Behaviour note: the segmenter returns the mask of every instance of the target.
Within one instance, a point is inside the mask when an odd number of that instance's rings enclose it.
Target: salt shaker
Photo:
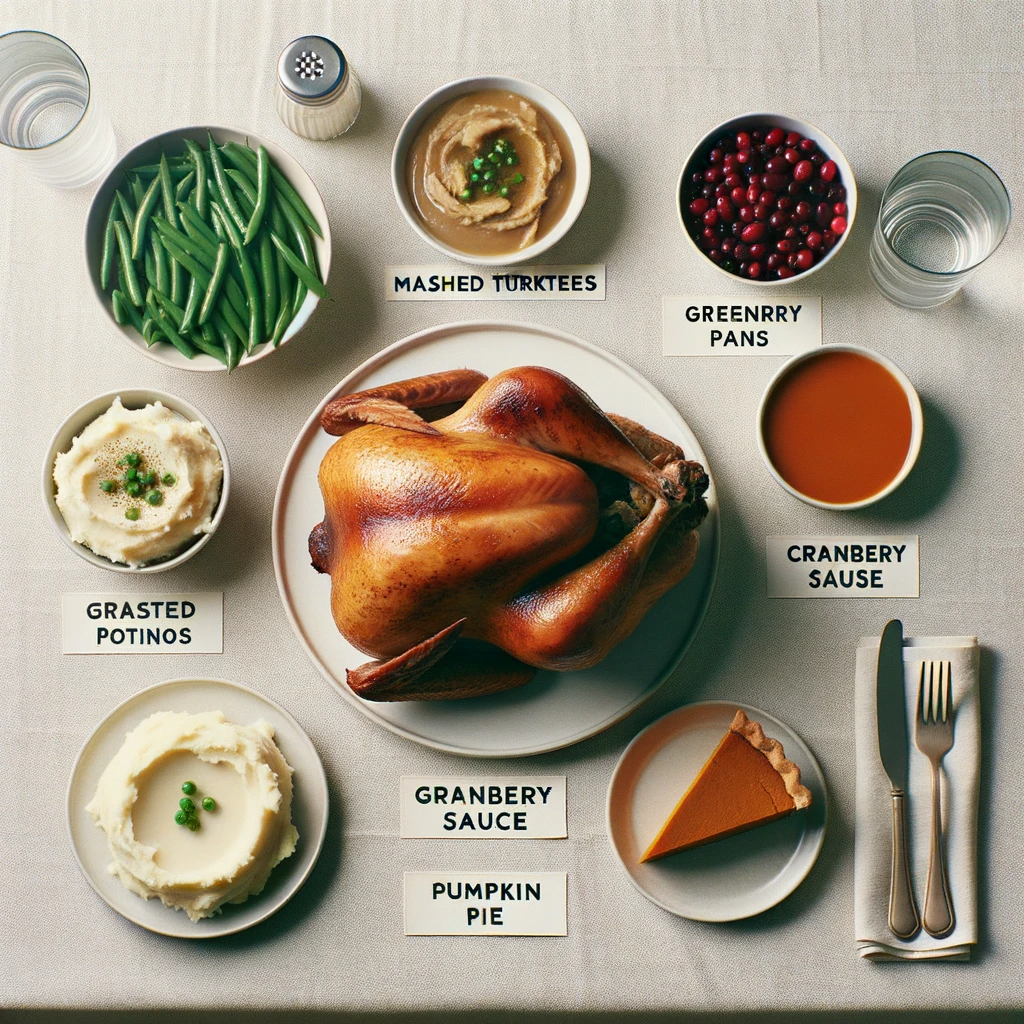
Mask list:
[[[361,107],[361,85],[357,75],[338,46],[326,37],[309,35],[294,39],[281,53],[278,63],[278,77],[276,91],[276,110],[283,123],[295,134],[313,140],[326,140],[342,134],[355,122]]]

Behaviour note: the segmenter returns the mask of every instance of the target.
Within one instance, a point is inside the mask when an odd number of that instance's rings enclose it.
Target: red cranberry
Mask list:
[[[784,238],[789,239],[796,239],[799,235],[798,226],[794,225],[789,225],[784,230]]]
[[[810,249],[805,248],[796,252],[795,257],[796,267],[801,270],[807,270],[814,264],[814,256]]]
[[[704,224],[710,227],[714,227],[717,223],[720,217],[715,209],[709,209],[704,214],[702,219]]]
[[[768,204],[762,203],[758,203],[754,208],[754,219],[761,221],[767,220],[771,214],[771,208]]]
[[[766,265],[768,270],[773,271],[777,269],[785,263],[785,258],[781,253],[776,252],[771,254],[767,258]]]
[[[766,164],[766,170],[771,174],[786,174],[790,169],[789,165],[785,158],[781,156],[775,156],[768,160]]]
[[[691,201],[689,208],[691,213],[698,216],[703,214],[708,210],[709,205],[706,199],[702,198],[698,198]]]
[[[704,175],[705,181],[712,184],[715,184],[722,180],[724,176],[722,169],[718,167],[712,166],[705,170]]]
[[[727,172],[734,170],[737,165],[737,153],[731,152],[726,154],[723,161],[723,165]]]
[[[717,248],[712,248],[707,254],[712,261],[719,264],[723,259],[723,255],[721,250]]]
[[[785,145],[789,147],[793,147],[798,145],[801,139],[800,133],[794,132],[789,132],[786,136],[785,141]]]
[[[784,141],[786,133],[780,127],[774,127],[768,131],[764,138],[765,143],[770,146],[774,146],[778,145]]]
[[[712,198],[715,194],[715,190],[714,186],[709,185],[705,185],[701,191],[702,196],[708,199]]]
[[[694,172],[691,176],[691,183],[696,184],[700,184],[704,180],[702,172]]]
[[[762,184],[766,190],[772,191],[777,193],[785,190],[791,184],[787,175],[775,172],[769,172],[762,175]]]
[[[739,150],[749,149],[752,144],[752,140],[750,134],[745,131],[740,131],[736,137],[736,145]]]
[[[833,204],[833,211],[836,216],[845,216],[847,212],[847,204],[844,202],[838,202]]]
[[[783,238],[776,243],[776,250],[780,253],[787,255],[795,251],[795,244],[793,240],[789,238]]]
[[[753,259],[760,260],[765,256],[767,249],[766,245],[762,243],[756,243],[749,246],[750,255]]]
[[[814,152],[809,158],[813,165],[817,167],[822,166],[825,161],[825,156],[820,152]]]
[[[810,219],[812,211],[809,202],[802,201],[797,203],[793,212],[793,220],[797,223],[804,223]]]
[[[747,205],[740,207],[738,214],[740,220],[746,224],[753,222],[756,216],[754,207]]]
[[[727,174],[723,183],[731,189],[744,186],[745,184],[743,177],[739,174],[735,173]]]
[[[759,129],[755,129],[751,134],[752,141],[756,143],[762,141],[764,137],[764,132]]]
[[[826,229],[823,233],[823,243],[826,248],[831,248],[835,244],[837,237],[836,233],[830,229]]]
[[[736,259],[745,260],[749,257],[749,247],[741,242],[740,242],[735,245],[733,254]]]
[[[773,213],[769,219],[769,223],[772,228],[778,229],[786,227],[790,222],[790,215],[784,211],[778,210]]]
[[[827,160],[821,165],[819,173],[823,181],[831,183],[838,174],[838,167],[834,160]]]
[[[798,231],[801,236],[807,236],[810,232],[812,226],[808,223],[804,223],[799,226]]]
[[[787,266],[780,266],[776,271],[778,278],[783,279],[795,276],[795,272]]]
[[[780,210],[791,211],[794,207],[794,199],[790,196],[786,195],[781,197],[777,200],[777,208]]]
[[[792,253],[787,256],[786,261],[786,266],[795,271],[798,267],[798,261],[796,253]]]
[[[760,187],[762,183],[762,179],[760,174],[756,173],[750,173],[748,180],[750,187]]]
[[[720,248],[722,252],[728,255],[732,253],[735,243],[735,239],[727,237],[722,240]]]
[[[701,233],[701,238],[705,241],[713,243],[718,241],[718,236],[716,231],[711,227],[705,227]]]
[[[742,165],[749,163],[752,159],[752,151],[748,149],[741,149],[736,156],[737,162]]]
[[[814,140],[809,138],[802,138],[799,144],[799,149],[805,154],[814,152],[816,148],[816,144]]]
[[[747,190],[741,187],[733,187],[729,193],[729,197],[734,205],[737,206],[744,204],[746,200]]]
[[[802,160],[793,167],[793,178],[795,182],[802,183],[810,181],[814,174],[814,165],[808,160]]]
[[[753,243],[762,241],[767,236],[767,225],[762,222],[755,222],[743,227],[741,236],[743,241],[747,243]]]
[[[817,250],[821,248],[823,244],[823,238],[821,233],[817,231],[810,231],[806,237],[806,241],[809,248],[813,250]]]
[[[724,220],[732,220],[734,216],[734,209],[728,198],[723,196],[718,198],[716,202],[716,207],[719,214]]]
[[[749,264],[745,260],[739,264],[739,272],[741,276],[746,276]]]
[[[789,183],[786,191],[789,196],[794,197],[801,195],[803,191],[803,186],[798,181],[793,181]]]
[[[789,148],[784,151],[784,158],[788,164],[795,164],[799,162],[801,158],[799,151],[794,148]]]
[[[713,195],[717,198],[728,198],[731,190],[723,183],[715,186]]]
[[[843,201],[847,199],[846,189],[840,185],[835,185],[830,187],[827,194],[827,198],[832,201]]]
[[[715,148],[710,151],[708,159],[711,164],[716,164],[721,163],[724,155],[721,149]]]
[[[831,220],[834,215],[831,207],[828,203],[822,202],[817,204],[815,211],[815,219],[818,225],[823,228],[828,226]]]
[[[742,231],[745,226],[742,221],[736,220],[731,224],[729,229],[732,235],[737,238],[741,235]]]
[[[747,269],[747,275],[752,279],[759,279],[762,275],[762,265],[758,262],[751,262]]]
[[[831,221],[830,228],[837,236],[843,234],[847,228],[847,222],[845,218],[841,216],[837,216]]]
[[[806,186],[807,190],[811,195],[818,196],[822,196],[828,191],[828,186],[819,179],[815,179]]]

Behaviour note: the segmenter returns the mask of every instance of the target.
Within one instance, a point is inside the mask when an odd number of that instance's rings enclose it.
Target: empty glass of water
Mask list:
[[[892,179],[883,194],[869,253],[869,268],[876,285],[885,297],[897,305],[912,308],[927,308],[941,304],[952,297],[1002,241],[1010,221],[1011,206],[1007,190],[996,173],[983,162],[967,154],[951,151],[926,153],[905,164]]]
[[[88,73],[78,55],[63,41],[47,33],[36,31],[13,31],[0,36],[0,144],[11,152],[41,180],[56,188],[76,188],[92,182],[109,169],[116,157],[116,143],[110,119],[98,107],[92,94]]]

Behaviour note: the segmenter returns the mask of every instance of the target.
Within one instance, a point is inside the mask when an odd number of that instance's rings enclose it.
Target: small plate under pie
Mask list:
[[[231,934],[258,924],[283,906],[303,884],[317,862],[325,837],[328,812],[328,792],[325,772],[312,742],[292,716],[268,698],[240,684],[216,679],[189,678],[167,681],[142,690],[113,710],[86,739],[74,766],[67,793],[67,823],[74,852],[89,883],[110,907],[139,926],[164,935],[183,938],[209,938]],[[263,891],[240,904],[227,904],[218,915],[193,922],[182,911],[168,908],[157,899],[146,900],[125,888],[107,869],[111,859],[105,835],[85,809],[95,793],[99,777],[123,743],[127,733],[152,714],[162,711],[191,712],[222,711],[227,719],[246,726],[262,718],[274,728],[276,744],[293,770],[292,819],[300,835],[295,852],[274,868]]]
[[[796,733],[767,713],[740,703],[712,701],[683,706],[651,724],[632,741],[619,760],[609,786],[606,813],[610,841],[617,858],[636,887],[655,904],[678,916],[705,921],[730,921],[757,915],[778,903],[795,890],[811,870],[823,843],[827,817],[827,796],[823,775],[812,753]],[[763,725],[767,734],[783,744],[786,757],[800,767],[802,783],[812,792],[812,805],[771,823],[704,846],[686,850],[642,865],[639,860],[730,726],[738,708]]]

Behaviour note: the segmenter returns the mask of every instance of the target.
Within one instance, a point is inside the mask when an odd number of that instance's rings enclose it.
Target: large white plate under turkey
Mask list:
[[[319,418],[326,404],[337,396],[417,376],[466,366],[490,375],[515,366],[536,365],[556,370],[574,381],[604,410],[627,416],[681,446],[687,456],[709,467],[701,447],[682,417],[651,384],[620,360],[582,340],[544,326],[512,323],[467,322],[438,326],[399,341],[360,365],[329,393],[304,425],[285,463],[275,502],[273,522],[273,557],[279,589],[288,617],[314,664],[350,703],[384,727],[421,744],[461,755],[483,757],[525,756],[558,749],[589,738],[620,721],[654,693],[675,669],[703,619],[714,584],[719,552],[719,519],[714,483],[707,490],[709,514],[700,528],[699,556],[689,576],[659,600],[632,634],[593,668],[570,672],[542,671],[526,686],[492,695],[460,700],[388,703],[370,702],[356,696],[345,683],[346,671],[370,660],[339,634],[330,610],[330,577],[314,571],[308,550],[309,532],[325,515],[317,477],[322,458],[336,439],[322,431]]]

